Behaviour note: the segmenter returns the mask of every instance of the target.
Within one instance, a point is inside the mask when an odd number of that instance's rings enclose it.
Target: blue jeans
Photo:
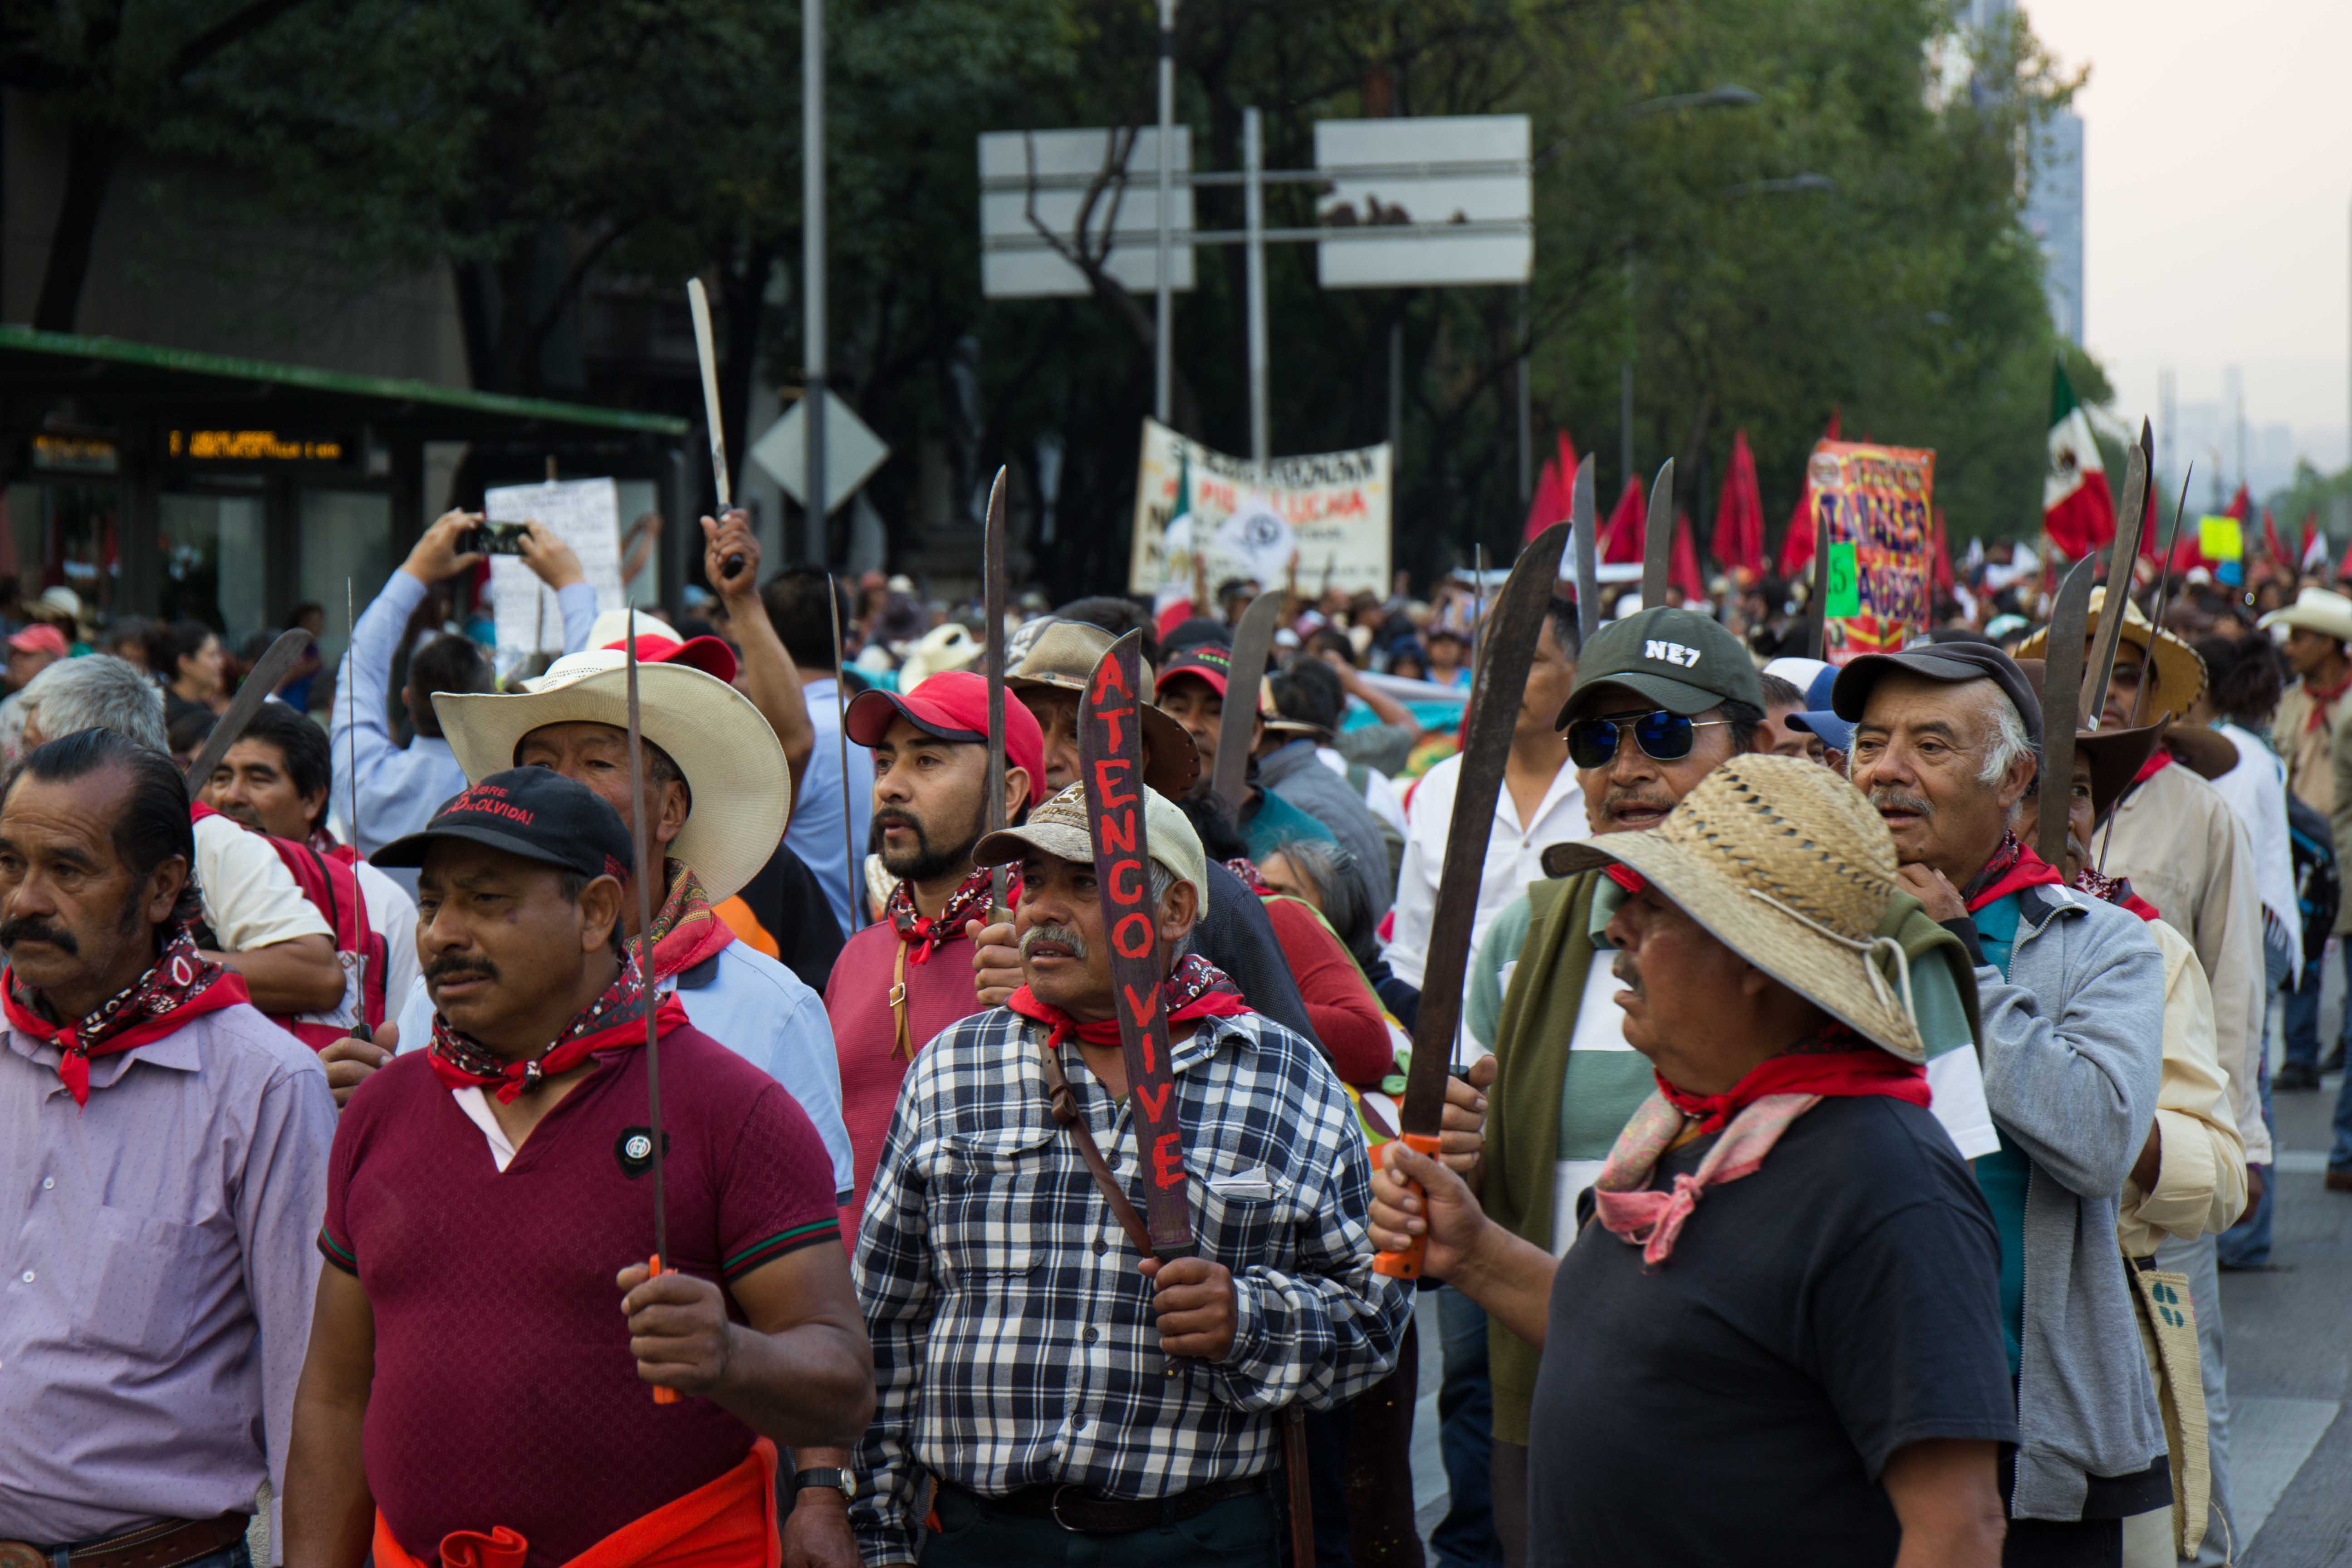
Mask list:
[[[2339,1090],[2333,1116],[2334,1137],[2328,1163],[2331,1171],[2352,1172],[2352,1063],[2348,1063],[2343,1084]]]
[[[2303,965],[2295,987],[2284,993],[2284,1061],[2315,1068],[2320,1053],[2317,1037],[2322,985],[2322,959],[2314,959]],[[2352,943],[2347,943],[2347,952],[2352,953]]]
[[[1439,1396],[1441,1453],[1449,1485],[1448,1511],[1432,1533],[1431,1543],[1442,1568],[1500,1568],[1504,1554],[1493,1521],[1490,1474],[1492,1445],[1492,1392],[1488,1373],[1487,1315],[1475,1302],[1449,1287],[1438,1292],[1444,1375]]]
[[[2249,1167],[2260,1171],[2263,1191],[2252,1210],[2217,1238],[2217,1262],[2224,1269],[2247,1269],[2266,1267],[2272,1251],[2275,1181],[2272,1165]],[[2265,1047],[2258,1057],[2258,1091],[2263,1118],[2275,1143],[2275,1123],[2273,1112],[2271,1074],[2266,1046],[2272,1015],[2284,1006],[2291,1013],[2295,991],[2277,990],[2271,992],[2263,1024]],[[2316,981],[2312,986],[2315,1007]]]

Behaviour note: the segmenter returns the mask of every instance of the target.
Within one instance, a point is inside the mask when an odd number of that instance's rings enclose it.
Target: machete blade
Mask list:
[[[1806,606],[1804,648],[1806,657],[1818,660],[1826,659],[1826,598],[1828,584],[1828,525],[1825,518],[1815,522],[1816,540],[1811,570],[1811,585]]]
[[[201,751],[183,776],[191,798],[196,795],[230,747],[238,740],[258,709],[286,679],[312,640],[309,631],[297,627],[281,634],[247,674],[235,699],[215,725]]]
[[[1471,930],[1496,802],[1541,626],[1555,588],[1568,527],[1554,523],[1526,546],[1497,597],[1484,658],[1475,673],[1463,722],[1461,759],[1425,962],[1421,1008],[1413,1033],[1408,1085],[1401,1112],[1401,1135],[1422,1152],[1435,1154],[1462,1005],[1463,984],[1470,954]],[[1375,1268],[1392,1279],[1418,1277],[1421,1247],[1404,1253],[1381,1253]]]
[[[1078,751],[1092,856],[1144,1188],[1146,1220],[1155,1255],[1166,1260],[1192,1251],[1182,1133],[1175,1104],[1159,941],[1151,897],[1141,731],[1140,631],[1130,631],[1118,639],[1097,664],[1079,703]]]
[[[2142,538],[2152,448],[2152,430],[2145,419],[2140,439],[2130,448],[2122,509],[2117,515],[2117,531],[2108,563],[2107,587],[2095,653],[2087,668],[2077,712],[2095,722],[2102,716],[2125,618],[2123,607],[2128,601],[2133,568]]]
[[[985,784],[985,825],[990,833],[1006,826],[1004,795],[1007,769],[1004,733],[1006,693],[1004,629],[1006,584],[1004,556],[1006,467],[1001,466],[991,487],[983,540],[984,672],[986,682],[988,730]],[[992,870],[992,913],[1006,909],[1010,871],[1001,865]],[[1032,780],[1029,785],[1034,795],[1040,781]]]
[[[1214,795],[1230,819],[1239,826],[1246,788],[1246,773],[1258,708],[1258,693],[1285,595],[1279,589],[1263,591],[1248,606],[1236,627],[1229,661],[1228,688],[1218,725],[1218,750],[1212,787]]]
[[[2151,626],[2158,627],[2163,626],[2172,584],[2171,563],[2183,524],[2186,493],[2193,469],[2193,460],[2184,472],[2172,526],[2165,544],[2156,593],[2152,604]],[[2148,689],[2147,668],[2144,667],[2142,682],[2136,694],[2129,723],[2135,727],[2142,723]]]
[[[1674,525],[1672,513],[1675,466],[1673,458],[1666,458],[1654,481],[1645,519],[1644,547],[1642,583],[1642,603],[1645,610],[1667,604],[1670,552]]]
[[[2095,553],[2076,563],[2063,581],[2054,602],[2044,643],[2045,666],[2042,696],[2043,760],[2035,837],[2035,851],[2048,863],[2063,870],[2075,731],[2080,726],[2080,688],[2086,647],[2087,609],[2096,562]]]
[[[1580,646],[1590,641],[1599,629],[1601,607],[1597,573],[1597,549],[1595,510],[1595,458],[1588,454],[1579,465],[1572,491],[1570,521],[1575,554],[1575,581],[1579,619]]]

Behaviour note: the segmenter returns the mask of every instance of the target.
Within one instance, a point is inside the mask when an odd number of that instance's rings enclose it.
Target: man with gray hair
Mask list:
[[[336,954],[332,931],[267,841],[224,816],[204,812],[195,819],[194,877],[202,897],[202,925],[214,939],[202,956],[239,973],[257,1009],[278,1017],[328,1013],[345,1001],[348,980]],[[94,655],[58,662],[46,669],[24,689],[26,749],[88,729],[103,729],[168,756],[163,690],[138,668],[112,656]]]
[[[2115,1232],[2118,1198],[2153,1126],[2160,1077],[2164,979],[2161,955],[2136,915],[2075,890],[2018,838],[2013,827],[2038,770],[2042,711],[2023,671],[1992,647],[1950,644],[1854,659],[1839,675],[1831,698],[1838,717],[1855,722],[1850,776],[1892,832],[1904,888],[1969,946],[1977,963],[1984,1095],[2001,1144],[1974,1169],[2001,1238],[2001,1326],[2018,1399],[2019,1444],[2002,1458],[2001,1489],[2010,1519],[2009,1562],[2113,1563],[2170,1555],[2171,1483],[2165,1440]]]

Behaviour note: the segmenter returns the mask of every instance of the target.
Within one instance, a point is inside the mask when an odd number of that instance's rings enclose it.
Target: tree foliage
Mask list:
[[[1538,445],[1559,426],[1601,456],[1603,500],[1617,486],[1619,365],[1633,362],[1636,464],[1676,457],[1684,498],[1705,526],[1734,430],[1748,429],[1775,518],[1792,504],[1805,453],[1834,406],[1847,435],[1937,448],[1937,491],[1955,534],[2027,532],[2038,525],[2053,337],[2021,208],[2027,130],[2071,89],[2023,29],[1978,44],[1957,35],[1945,0],[1185,0],[1178,20],[1179,117],[1195,130],[1196,167],[1238,168],[1243,108],[1264,110],[1269,167],[1307,167],[1317,120],[1381,114],[1528,113],[1538,146],[1536,279],[1518,289],[1323,290],[1308,247],[1269,249],[1275,449],[1292,453],[1370,444],[1388,436],[1390,332],[1402,329],[1404,417],[1396,499],[1399,564],[1420,574],[1518,539],[1517,372],[1528,353]],[[730,417],[738,427],[752,375],[799,380],[799,9],[760,0],[344,0],[293,9],[202,72],[200,111],[173,123],[175,144],[265,163],[288,203],[378,253],[456,269],[478,384],[690,405],[690,390],[605,385],[562,352],[585,284],[641,293],[667,310],[690,270],[719,282]],[[902,544],[914,539],[915,451],[933,444],[953,456],[951,510],[969,515],[977,476],[1009,459],[1034,516],[1045,448],[1057,449],[1059,537],[1039,571],[1068,592],[1122,580],[1140,418],[1150,410],[1152,350],[1135,312],[1100,298],[989,302],[980,297],[974,136],[986,130],[1149,124],[1155,115],[1156,10],[1150,0],[834,0],[827,18],[832,384],[900,454],[873,487]],[[1231,246],[1199,252],[1199,287],[1175,310],[1181,424],[1219,447],[1247,450],[1243,255]],[[1756,93],[1752,107],[1651,110],[1644,104],[1729,83]],[[1305,187],[1269,189],[1269,224],[1313,222]],[[1204,226],[1240,226],[1238,190],[1199,192]],[[1796,174],[1825,176],[1833,189],[1775,189]]]

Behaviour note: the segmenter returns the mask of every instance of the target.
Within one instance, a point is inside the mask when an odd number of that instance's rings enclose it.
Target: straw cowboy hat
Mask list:
[[[1656,828],[1553,846],[1542,856],[1545,871],[1556,877],[1618,863],[1635,871],[1739,956],[1905,1061],[1921,1063],[1929,1053],[1913,1006],[1911,962],[1893,931],[1900,890],[1895,846],[1879,815],[1843,779],[1809,760],[1745,754],[1708,773]]]
[[[901,689],[910,689],[933,674],[973,668],[984,656],[984,647],[961,623],[950,621],[934,628],[905,649],[899,678]]]
[[[2292,605],[2261,616],[2257,626],[2264,631],[2277,626],[2306,630],[2344,642],[2352,643],[2352,598],[2325,587],[2308,586],[2302,589]]]
[[[2186,715],[2205,689],[2206,673],[2202,660],[2186,642],[2168,631],[2157,631],[2136,605],[2127,600],[2121,640],[2141,650],[2143,660],[2152,663],[2156,679],[2155,689],[2149,696],[2147,712],[2159,717],[2168,710],[2177,718]],[[2014,650],[2017,658],[2046,658],[2047,626],[2036,629]],[[2105,597],[2105,584],[2094,590],[2089,602],[2086,630],[2091,634],[2098,632]]]
[[[649,617],[638,625],[640,719],[643,736],[667,754],[684,775],[691,796],[690,813],[667,852],[692,868],[712,903],[723,901],[745,886],[776,852],[788,821],[792,789],[784,753],[771,726],[754,704],[725,680],[677,658],[704,641],[659,643]],[[435,710],[457,760],[472,783],[514,766],[517,747],[530,731],[556,723],[590,722],[626,728],[626,652],[598,646],[562,658],[517,694],[434,694]]]

